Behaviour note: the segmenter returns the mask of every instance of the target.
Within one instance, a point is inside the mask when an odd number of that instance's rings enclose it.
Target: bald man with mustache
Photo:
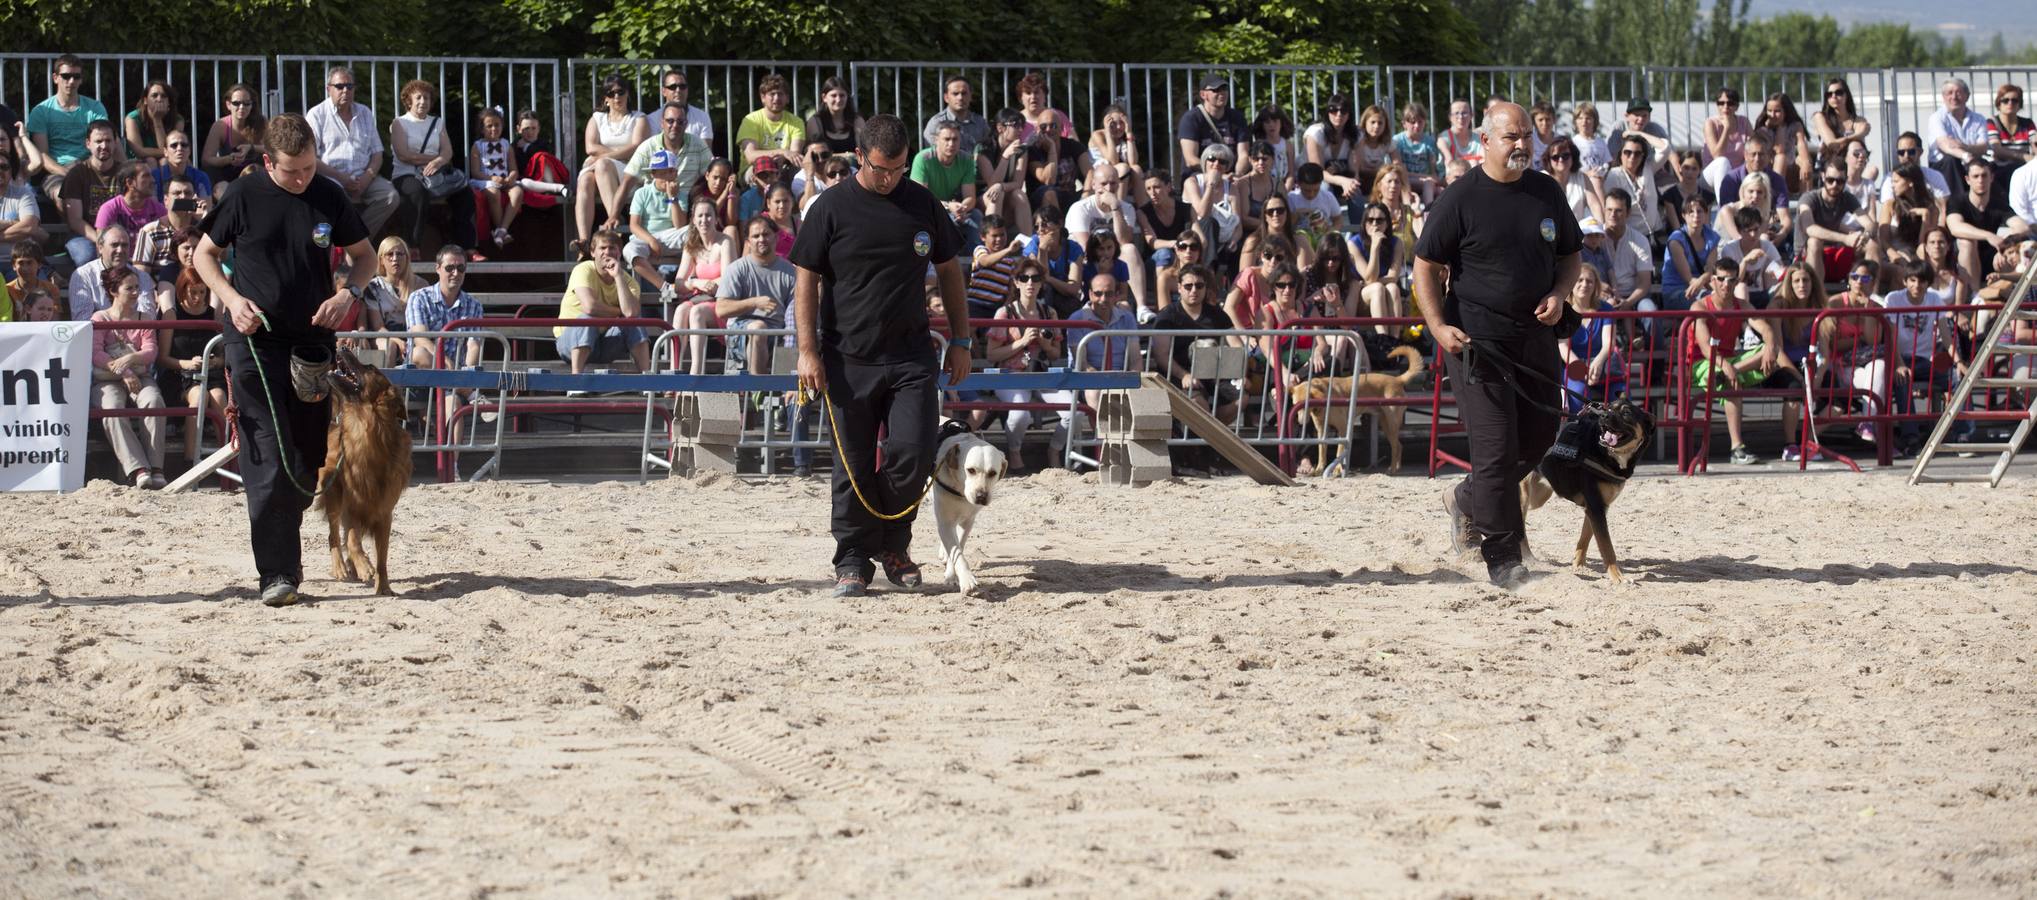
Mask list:
[[[1454,549],[1461,554],[1475,534],[1493,584],[1514,588],[1529,576],[1520,556],[1525,523],[1517,485],[1536,466],[1554,440],[1560,422],[1553,410],[1559,399],[1548,383],[1561,381],[1555,326],[1563,314],[1564,302],[1580,272],[1581,231],[1557,181],[1531,168],[1532,129],[1524,109],[1505,101],[1490,107],[1480,130],[1486,153],[1481,165],[1447,187],[1432,208],[1415,249],[1414,287],[1429,332],[1446,353],[1445,364],[1470,444],[1471,474],[1444,496]],[[1547,382],[1517,372],[1516,364],[1545,373]],[[1526,401],[1520,391],[1543,398],[1548,410]],[[1467,358],[1464,351],[1476,341],[1477,351]]]

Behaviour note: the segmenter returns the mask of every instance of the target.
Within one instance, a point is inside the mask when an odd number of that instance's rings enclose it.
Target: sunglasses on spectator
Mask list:
[[[355,88],[355,82],[336,82],[328,84],[328,87],[337,90],[351,90]]]
[[[1179,284],[1179,289],[1183,291],[1196,290],[1201,290],[1205,288],[1206,284],[1200,281],[1191,282],[1184,281]]]
[[[1268,261],[1276,264],[1288,262],[1291,258],[1284,254],[1269,254],[1266,258]]]
[[[1731,108],[1736,108],[1741,104],[1737,101],[1723,98],[1716,101],[1717,106]]]
[[[187,149],[192,146],[187,142],[170,142],[165,146],[169,149]]]
[[[1390,218],[1383,216],[1367,216],[1362,220],[1368,224],[1389,224]]]
[[[448,273],[464,273],[467,269],[466,264],[460,263],[450,263],[440,265],[441,270]]]
[[[232,101],[228,101],[227,105],[232,108],[239,108],[252,106],[252,102],[245,100],[236,100]]]
[[[1844,177],[1824,176],[1821,182],[1826,185],[1840,185],[1844,183]]]
[[[1290,279],[1285,279],[1277,282],[1273,285],[1276,290],[1294,290],[1297,286],[1295,281]]]
[[[688,88],[687,82],[671,82],[663,85],[663,89],[673,91],[684,90]]]
[[[610,97],[618,97],[627,96],[628,92],[626,89],[620,88],[616,88],[610,90],[605,93],[605,96]]]
[[[1277,214],[1285,215],[1290,211],[1284,207],[1268,206],[1263,209],[1265,214],[1269,216]]]
[[[1349,108],[1332,106],[1325,110],[1326,115],[1349,114]]]
[[[1850,91],[1846,88],[1842,87],[1828,90],[1825,95],[1828,97],[1837,96],[1850,96]]]
[[[1578,158],[1572,154],[1553,154],[1548,158],[1552,162],[1558,161],[1573,162]]]
[[[1854,273],[1851,277],[1852,281],[1860,283],[1867,283],[1873,281],[1873,276],[1865,273]]]
[[[1027,273],[1013,276],[1013,281],[1019,283],[1031,283],[1041,281],[1043,276],[1037,273]]]
[[[1918,156],[1921,152],[1921,148],[1898,148],[1895,152],[1895,156],[1902,157]]]
[[[1644,155],[1643,151],[1629,148],[1631,149],[1624,149],[1620,152],[1623,157],[1635,157]]]
[[[2011,105],[2020,106],[2023,102],[2023,98],[2018,95],[2004,96],[1998,101],[1998,105]]]
[[[65,81],[73,81],[82,78],[82,72],[58,72],[56,77]]]

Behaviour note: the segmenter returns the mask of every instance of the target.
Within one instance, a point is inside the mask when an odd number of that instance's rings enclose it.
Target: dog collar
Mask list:
[[[958,490],[954,488],[936,476],[933,480],[935,484],[948,493],[966,501],[967,497]]]

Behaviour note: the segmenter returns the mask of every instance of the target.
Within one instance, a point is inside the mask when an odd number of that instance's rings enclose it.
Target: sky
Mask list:
[[[2000,31],[2011,48],[2037,42],[2037,17],[2030,14],[2031,0],[1965,0],[1956,4],[1904,3],[1894,0],[1843,0],[1830,4],[1806,0],[1751,0],[1750,15],[1760,17],[1785,12],[1801,12],[1830,15],[1844,26],[1860,22],[1885,21],[1906,24],[1921,30],[1934,29],[1948,38],[1964,36],[1969,47],[1977,50],[1985,48],[1995,32]]]

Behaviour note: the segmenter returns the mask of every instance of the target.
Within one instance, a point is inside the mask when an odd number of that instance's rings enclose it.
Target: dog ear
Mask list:
[[[1001,458],[998,474],[999,481],[1005,476],[1008,471],[1008,458]]]
[[[948,471],[958,468],[961,446],[960,442],[950,440],[940,449],[936,464],[936,471]]]

